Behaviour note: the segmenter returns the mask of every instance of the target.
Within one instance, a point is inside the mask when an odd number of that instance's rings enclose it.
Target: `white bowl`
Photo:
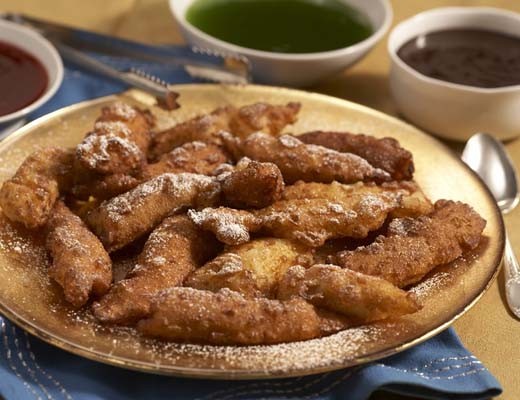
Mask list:
[[[520,37],[520,14],[495,8],[479,7],[471,8],[450,7],[435,9],[421,13],[397,25],[390,34],[388,48],[391,59],[390,84],[391,90],[399,109],[406,118],[422,128],[442,137],[463,142],[476,132],[487,132],[501,139],[510,139],[520,135],[520,126],[518,116],[520,108],[520,85],[497,88],[481,88],[451,83],[428,77],[408,66],[397,54],[401,46],[411,39],[429,32],[450,29],[459,29],[470,28],[495,31]]]
[[[47,72],[48,80],[47,87],[43,94],[32,103],[23,108],[12,113],[0,116],[0,129],[9,123],[22,118],[42,105],[52,97],[59,87],[63,78],[63,65],[60,57],[58,53],[51,43],[39,34],[32,30],[14,23],[0,19],[0,40],[13,45],[24,50],[39,60]]]
[[[392,11],[389,0],[341,0],[366,15],[374,30],[373,34],[363,41],[347,47],[331,51],[300,54],[292,54],[261,51],[235,45],[215,38],[203,32],[189,23],[185,17],[187,9],[195,0],[169,0],[170,8],[187,42],[194,46],[212,49],[223,52],[239,54],[247,57],[251,63],[254,82],[277,85],[301,87],[310,85],[329,75],[341,71],[362,58],[384,35],[390,26],[392,18]],[[267,21],[265,29],[269,29]]]

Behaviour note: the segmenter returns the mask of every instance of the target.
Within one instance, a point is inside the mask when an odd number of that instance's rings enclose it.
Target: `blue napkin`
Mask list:
[[[219,400],[265,399],[273,400],[308,399],[324,400],[341,399],[358,400],[367,399],[375,390],[380,390],[429,399],[485,399],[499,395],[502,391],[500,385],[479,360],[465,349],[451,328],[426,342],[402,353],[367,365],[308,377],[259,381],[216,381],[158,376],[126,370],[91,361],[55,348],[31,336],[0,317],[0,393],[6,399],[95,400],[99,399],[122,400],[132,399]]]
[[[367,399],[376,389],[430,399],[482,399],[499,395],[502,390],[499,384],[478,359],[465,349],[452,329],[448,329],[434,338],[405,352],[367,365],[309,377],[260,381],[214,381],[158,376],[116,368],[82,358],[53,347],[29,335],[0,316],[0,394],[6,399],[92,400],[101,399],[121,400],[133,398],[144,399],[191,399],[214,400],[263,399]],[[125,89],[123,85],[86,72],[67,64],[63,84],[51,101],[31,115],[32,119],[67,105],[84,100],[119,92]],[[137,67],[172,83],[185,83],[191,81],[188,75],[180,68],[163,67],[110,56],[94,55],[99,59],[118,68]],[[172,48],[172,53],[184,50],[181,48]]]

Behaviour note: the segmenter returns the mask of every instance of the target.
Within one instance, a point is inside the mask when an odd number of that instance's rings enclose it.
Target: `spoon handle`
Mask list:
[[[506,236],[505,252],[504,259],[505,279],[506,299],[511,310],[516,317],[520,318],[520,267],[517,259],[515,255],[508,237]]]

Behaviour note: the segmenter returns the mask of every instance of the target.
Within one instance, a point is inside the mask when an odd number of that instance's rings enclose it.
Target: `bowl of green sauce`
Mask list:
[[[308,86],[331,74],[341,71],[358,61],[381,39],[388,29],[392,19],[392,12],[389,0],[170,0],[170,7],[174,16],[178,22],[185,38],[191,45],[223,52],[239,54],[248,58],[251,63],[254,82],[288,86]]]

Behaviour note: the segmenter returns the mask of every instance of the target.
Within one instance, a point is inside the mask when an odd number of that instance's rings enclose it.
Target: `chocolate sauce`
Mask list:
[[[520,84],[520,37],[511,36],[493,31],[463,29],[465,30],[444,30],[421,35],[405,43],[398,51],[398,56],[408,65],[419,72],[429,77],[459,84],[484,88],[495,88],[516,85]]]
[[[25,51],[8,43],[0,41],[0,116],[8,114],[23,108],[32,103],[44,93],[48,83],[48,79],[46,71],[41,63],[34,57]]]

